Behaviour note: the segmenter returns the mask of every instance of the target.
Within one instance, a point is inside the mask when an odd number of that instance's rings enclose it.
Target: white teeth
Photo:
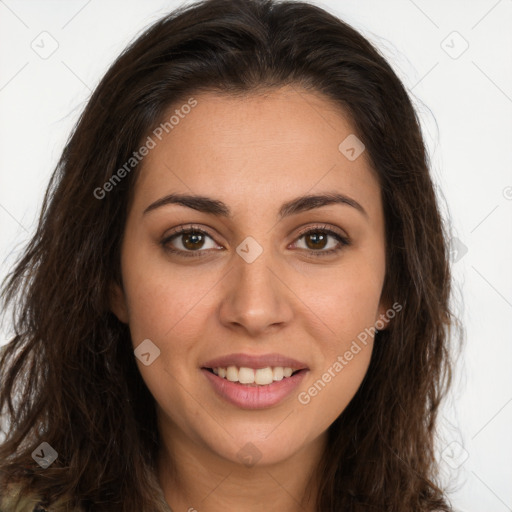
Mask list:
[[[255,373],[255,378],[254,382],[259,385],[265,385],[269,384],[273,382],[273,373],[272,368],[268,367],[260,369],[257,369]]]
[[[238,381],[243,384],[250,384],[254,383],[255,379],[255,371],[251,368],[241,367],[238,372]]]
[[[283,379],[284,375],[284,371],[283,367],[275,367],[273,370],[273,380],[275,381],[279,381]]]
[[[238,370],[236,366],[228,366],[226,370],[226,376],[227,380],[234,382],[238,382]]]
[[[232,382],[238,382],[242,384],[268,385],[275,381],[280,381],[286,377],[290,377],[295,370],[290,367],[268,367],[256,369],[245,367],[227,366],[229,367],[217,367],[212,369],[213,373]]]

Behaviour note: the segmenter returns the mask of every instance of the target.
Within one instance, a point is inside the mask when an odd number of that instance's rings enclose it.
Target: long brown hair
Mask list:
[[[68,141],[47,189],[36,233],[2,287],[3,307],[14,306],[14,337],[1,351],[0,409],[10,428],[0,447],[0,492],[4,500],[2,512],[27,511],[38,501],[54,510],[135,511],[168,511],[155,475],[155,461],[159,445],[154,402],[137,369],[127,326],[118,321],[109,308],[109,287],[112,281],[121,284],[120,247],[137,168],[117,180],[106,195],[97,193],[121,169],[161,120],[170,105],[206,90],[241,95],[255,90],[290,85],[320,92],[347,111],[374,167],[381,185],[386,226],[387,266],[383,294],[403,307],[387,329],[377,332],[369,370],[351,403],[328,429],[328,447],[317,474],[321,483],[317,505],[319,511],[451,511],[438,479],[434,448],[438,408],[451,382],[450,331],[456,320],[450,310],[450,270],[447,247],[448,235],[437,202],[419,122],[407,92],[385,59],[361,34],[324,9],[302,2],[263,0],[207,0],[179,8],[152,25],[118,57],[95,90]],[[59,454],[46,470],[36,463],[31,453],[45,441]],[[23,498],[14,505],[18,490]]]

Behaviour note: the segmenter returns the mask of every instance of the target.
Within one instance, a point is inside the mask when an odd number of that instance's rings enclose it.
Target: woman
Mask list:
[[[115,61],[95,91],[68,142],[47,191],[38,229],[3,289],[4,305],[15,304],[15,337],[3,348],[0,405],[11,427],[0,448],[2,511],[145,511],[194,510],[415,511],[452,510],[439,484],[433,447],[438,407],[450,384],[449,335],[453,317],[449,309],[450,281],[446,236],[436,200],[418,120],[403,85],[376,49],[354,29],[320,8],[302,2],[208,0],[179,9],[154,24]]]

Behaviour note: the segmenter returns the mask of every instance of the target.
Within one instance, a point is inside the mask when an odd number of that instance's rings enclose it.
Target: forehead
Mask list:
[[[188,98],[168,109],[162,120],[167,121],[174,115],[172,129],[163,132],[161,140],[150,134],[156,144],[143,159],[135,191],[135,207],[142,208],[166,193],[177,191],[217,197],[234,206],[237,201],[267,203],[278,194],[279,200],[321,190],[330,190],[356,195],[361,201],[374,202],[380,188],[365,152],[351,162],[339,149],[340,143],[354,135],[355,130],[340,106],[318,93],[310,92],[295,86],[288,86],[284,88],[238,96],[208,92],[190,95],[197,102],[193,108],[182,109]]]

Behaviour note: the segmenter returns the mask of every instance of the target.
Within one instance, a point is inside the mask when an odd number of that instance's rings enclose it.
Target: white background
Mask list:
[[[442,412],[442,426],[438,449],[445,481],[451,481],[451,498],[455,509],[466,512],[512,512],[512,150],[512,0],[447,1],[405,0],[382,1],[374,0],[316,1],[355,27],[380,48],[411,93],[422,122],[437,187],[443,192],[459,251],[455,256],[456,307],[466,328],[466,346],[462,357],[458,358],[454,386]],[[113,60],[142,29],[180,4],[172,1],[80,0],[54,1],[0,0],[0,279],[4,277],[33,231],[45,188],[68,135],[88,97]],[[0,345],[8,341],[8,324],[1,333]],[[52,50],[52,44],[57,49],[50,56],[36,53]]]

